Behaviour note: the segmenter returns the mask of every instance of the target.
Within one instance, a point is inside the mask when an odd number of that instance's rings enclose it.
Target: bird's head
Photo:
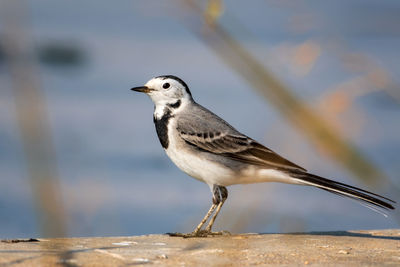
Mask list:
[[[135,87],[130,90],[146,93],[152,100],[156,105],[171,105],[175,103],[179,100],[181,102],[188,101],[192,101],[191,93],[188,87],[184,81],[177,77],[172,75],[166,75],[153,78],[147,82],[144,86]]]

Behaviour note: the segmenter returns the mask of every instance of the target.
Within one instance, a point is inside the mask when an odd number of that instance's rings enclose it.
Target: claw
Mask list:
[[[231,235],[231,233],[227,231],[213,232],[204,230],[200,230],[200,231],[188,233],[167,233],[169,236],[173,237],[192,238],[196,238],[212,236],[224,236]]]

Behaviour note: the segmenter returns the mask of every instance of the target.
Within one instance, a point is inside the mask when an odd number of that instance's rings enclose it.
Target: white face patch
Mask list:
[[[179,81],[172,78],[166,78],[162,76],[161,77],[157,77],[150,80],[144,85],[152,90],[151,92],[147,93],[155,104],[156,106],[160,105],[173,104],[177,102],[177,100],[181,100],[182,102],[186,100],[191,100],[191,95],[187,91],[186,87]]]
[[[147,93],[154,103],[155,107],[154,115],[156,119],[160,119],[165,113],[167,109],[173,114],[177,112],[185,105],[192,100],[191,96],[188,92],[185,84],[183,84],[179,81],[180,79],[169,78],[169,76],[159,76],[161,77],[156,77],[148,81],[145,86],[153,90]]]

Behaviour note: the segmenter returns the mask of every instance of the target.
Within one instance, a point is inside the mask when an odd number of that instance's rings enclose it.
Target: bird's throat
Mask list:
[[[161,144],[164,149],[167,149],[169,145],[168,132],[168,125],[169,121],[173,116],[170,110],[168,109],[164,109],[164,112],[161,118],[157,118],[156,114],[154,114],[154,122],[157,134]]]

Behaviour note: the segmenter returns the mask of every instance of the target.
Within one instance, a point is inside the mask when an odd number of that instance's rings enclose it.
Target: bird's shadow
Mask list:
[[[400,242],[400,236],[391,236],[379,235],[375,235],[368,233],[361,233],[345,231],[329,231],[325,232],[303,232],[285,233],[282,235],[305,235],[326,236],[341,236],[354,237],[371,238],[375,239],[394,240],[399,240]],[[262,235],[269,235],[273,233],[271,233],[259,233]]]

